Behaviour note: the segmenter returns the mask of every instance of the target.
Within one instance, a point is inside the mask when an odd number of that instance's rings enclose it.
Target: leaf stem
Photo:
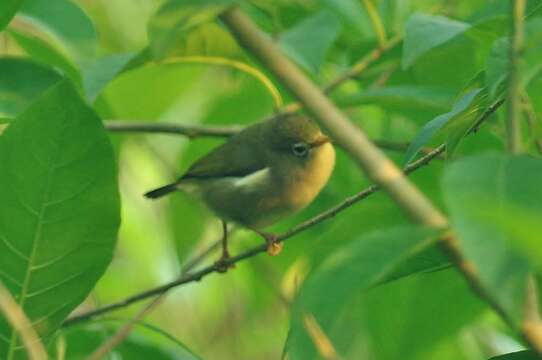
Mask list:
[[[526,0],[511,0],[511,32],[510,57],[510,63],[508,89],[507,126],[507,142],[508,150],[514,154],[518,154],[521,150],[521,74],[521,70],[524,34],[524,15],[526,4]]]

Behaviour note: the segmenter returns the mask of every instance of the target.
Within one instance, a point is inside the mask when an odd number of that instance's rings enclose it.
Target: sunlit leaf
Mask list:
[[[20,13],[21,17],[44,32],[50,35],[56,40],[55,44],[65,50],[71,57],[79,62],[84,62],[94,55],[97,43],[97,34],[93,23],[83,10],[73,2],[68,0],[25,0]]]

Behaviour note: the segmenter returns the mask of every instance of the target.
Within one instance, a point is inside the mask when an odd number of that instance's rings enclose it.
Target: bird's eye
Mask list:
[[[307,156],[309,152],[310,148],[308,144],[304,143],[296,143],[292,145],[292,151],[295,156],[300,157],[302,158]]]

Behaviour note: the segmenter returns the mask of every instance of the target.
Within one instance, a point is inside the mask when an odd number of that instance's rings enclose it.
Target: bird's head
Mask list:
[[[269,130],[270,134],[269,138],[273,150],[280,153],[284,156],[293,157],[302,160],[309,159],[315,150],[330,142],[329,138],[323,134],[317,124],[313,121],[306,117],[297,116],[284,116],[278,117],[272,120]]]

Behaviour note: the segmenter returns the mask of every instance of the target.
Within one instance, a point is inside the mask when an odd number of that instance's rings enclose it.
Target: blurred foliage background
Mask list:
[[[221,58],[247,63],[270,78],[287,104],[293,97],[235,41],[226,28],[213,18],[176,33],[167,31],[181,25],[190,2],[172,1],[169,9],[160,0],[27,0],[0,37],[0,120],[14,118],[61,74],[74,82],[103,121],[138,121],[209,125],[246,125],[274,114],[275,100],[267,87],[255,77],[226,64],[209,64],[191,57]],[[330,96],[361,129],[374,139],[405,145],[417,137],[424,125],[439,115],[448,113],[467,90],[485,85],[496,99],[503,76],[502,51],[496,44],[509,30],[509,2],[472,0],[254,0],[241,3],[243,8],[315,82],[324,86],[376,49],[396,40],[397,44],[384,52],[359,76],[342,83]],[[260,255],[238,264],[234,270],[173,290],[110,358],[137,359],[189,359],[185,347],[203,359],[279,359],[286,350],[291,359],[313,359],[321,357],[301,323],[291,317],[296,296],[306,276],[339,251],[365,239],[372,232],[408,224],[409,220],[384,193],[378,193],[334,217],[295,236],[277,258]],[[357,286],[353,279],[337,277],[312,295],[319,297],[331,296],[336,287],[351,289],[333,310],[333,320],[325,323],[324,331],[343,359],[390,359],[475,360],[523,349],[522,341],[470,290],[461,276],[434,252],[426,257],[429,264],[434,260],[438,266],[422,266],[423,272],[377,286]],[[109,133],[118,163],[122,222],[113,260],[77,313],[99,307],[177,278],[183,266],[220,237],[220,222],[195,200],[180,193],[162,201],[149,202],[141,194],[180,175],[192,162],[224,139],[203,137],[191,139],[171,134]],[[498,111],[476,135],[464,138],[451,152],[411,176],[415,184],[441,208],[446,208],[441,183],[444,169],[453,161],[491,151],[504,152],[504,111]],[[340,148],[333,177],[314,203],[298,215],[272,228],[279,233],[371,185],[357,166]],[[137,314],[144,302],[108,314],[105,319],[68,328],[51,343],[58,348],[60,339],[67,348],[67,359],[85,357],[125,320]],[[539,154],[541,127],[539,116],[542,103],[540,78],[535,70],[528,80],[532,120],[525,128],[524,145],[528,153]],[[538,1],[529,1],[528,10],[534,53],[526,61],[531,70],[542,64],[537,40],[542,32]],[[260,244],[261,238],[241,229],[235,233],[231,251],[236,254]],[[419,144],[433,148],[444,141],[455,145],[449,132],[439,132]],[[387,154],[401,167],[414,152],[387,150]],[[216,252],[199,265],[211,264],[218,256]]]

